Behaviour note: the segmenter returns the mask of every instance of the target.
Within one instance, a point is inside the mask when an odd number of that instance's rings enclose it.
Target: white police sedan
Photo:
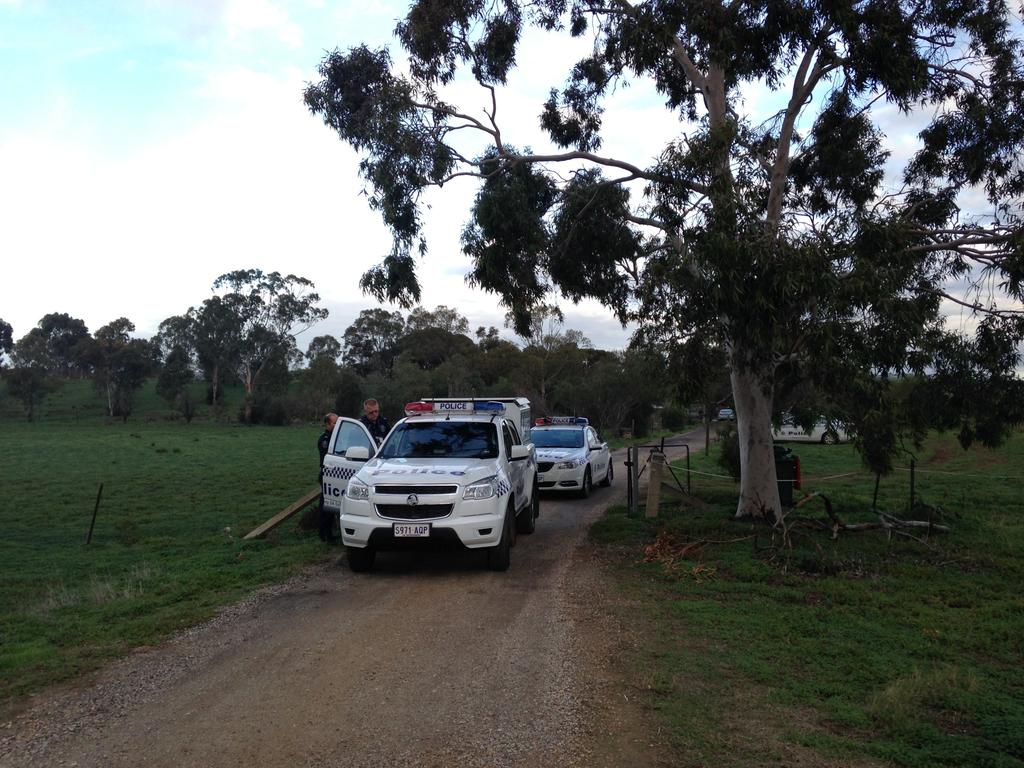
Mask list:
[[[595,429],[583,417],[545,417],[536,420],[531,435],[537,453],[538,471],[538,485],[541,490],[573,491],[583,498],[589,496],[595,480],[605,487],[612,484],[614,471],[608,445],[600,440]]]
[[[825,444],[834,444],[848,441],[849,437],[841,423],[831,420],[819,419],[811,428],[806,428],[797,424],[792,416],[783,413],[783,418],[778,428],[773,428],[773,440],[778,441],[788,441],[819,442]]]

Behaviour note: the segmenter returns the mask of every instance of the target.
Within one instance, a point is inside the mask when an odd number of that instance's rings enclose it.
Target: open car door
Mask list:
[[[349,481],[364,465],[368,459],[362,456],[372,457],[377,451],[377,445],[366,428],[360,421],[349,418],[339,417],[334,429],[328,451],[324,459],[322,485],[322,490],[325,508],[338,512]],[[358,450],[359,458],[345,458],[350,449],[357,447],[367,448],[367,453]]]

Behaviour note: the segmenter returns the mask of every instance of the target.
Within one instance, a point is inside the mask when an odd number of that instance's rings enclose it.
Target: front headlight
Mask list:
[[[354,500],[369,500],[369,486],[360,481],[353,478],[349,483],[346,492],[347,497]]]
[[[558,469],[571,469],[582,466],[586,463],[586,460],[582,458],[575,458],[565,461],[560,462],[556,465]]]
[[[498,483],[497,476],[492,476],[471,484],[466,487],[463,498],[469,500],[475,499],[478,500],[491,498],[497,495],[498,491]]]

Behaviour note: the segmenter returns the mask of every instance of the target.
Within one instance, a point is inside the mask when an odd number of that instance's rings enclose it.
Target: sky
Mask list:
[[[358,156],[302,104],[304,85],[318,80],[317,66],[327,51],[364,43],[399,50],[391,34],[407,2],[302,0],[134,0],[112,1],[0,0],[0,314],[21,338],[46,312],[65,312],[83,319],[91,331],[122,315],[132,320],[139,336],[151,336],[163,320],[205,300],[217,276],[242,267],[297,274],[312,280],[331,316],[298,339],[302,349],[315,334],[341,335],[360,310],[378,305],[358,288],[359,277],[390,250],[391,236],[367,203],[357,171]],[[464,284],[469,262],[458,243],[476,187],[466,178],[429,195],[425,231],[431,251],[419,266],[423,306],[446,305],[458,309],[474,327],[504,324],[497,298]],[[508,142],[537,149],[548,146],[536,123],[549,88],[561,84],[587,43],[532,31],[519,50],[519,63],[499,101],[499,116]],[[651,88],[637,84],[617,90],[605,121],[603,152],[643,164],[681,128]],[[624,348],[631,333],[597,303],[562,303],[568,327],[582,330],[598,348]],[[920,122],[895,113],[883,117],[895,167],[913,151]],[[749,111],[766,116],[777,109],[783,96],[753,89],[744,93]],[[486,106],[482,90],[460,81],[450,95],[471,110]]]

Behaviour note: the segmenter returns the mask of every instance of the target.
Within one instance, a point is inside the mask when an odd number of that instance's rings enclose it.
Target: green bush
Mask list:
[[[720,428],[719,437],[720,451],[718,459],[718,465],[728,472],[736,480],[740,480],[740,456],[738,434],[732,424],[727,424]]]
[[[285,426],[291,422],[291,404],[287,396],[281,395],[276,395],[271,397],[257,398],[252,407],[251,423],[272,426]],[[244,409],[239,416],[239,421],[244,421]]]
[[[675,431],[681,430],[687,425],[688,421],[686,412],[678,406],[674,405],[669,405],[664,407],[661,413],[663,429]]]

